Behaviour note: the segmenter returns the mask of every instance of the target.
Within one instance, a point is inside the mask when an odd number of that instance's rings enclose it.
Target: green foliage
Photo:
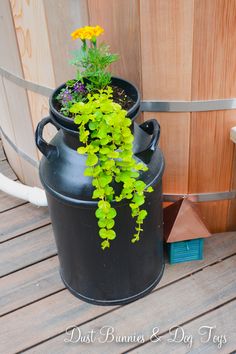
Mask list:
[[[86,88],[89,92],[98,90],[103,89],[109,85],[111,81],[111,74],[107,71],[109,66],[118,59],[118,55],[109,53],[109,46],[103,43],[98,46],[91,43],[90,48],[85,42],[85,44],[80,51],[75,52],[74,59],[70,62],[77,67],[77,78],[80,82],[84,83],[84,79],[88,80],[86,83]]]
[[[109,86],[106,90],[101,90],[97,93],[87,95],[88,102],[80,102],[76,103],[70,108],[70,112],[74,115],[74,121],[79,127],[79,133],[80,141],[85,145],[77,149],[79,154],[87,154],[87,158],[86,163],[87,167],[84,172],[85,175],[92,177],[92,184],[94,188],[92,199],[99,199],[96,215],[100,229],[99,234],[102,240],[101,245],[102,249],[110,248],[110,240],[115,239],[117,233],[113,230],[115,223],[116,211],[112,206],[112,201],[119,202],[128,198],[132,216],[136,219],[136,231],[131,241],[134,243],[139,240],[143,222],[147,215],[147,211],[141,208],[145,201],[145,192],[152,192],[152,187],[147,187],[145,183],[138,179],[141,171],[146,171],[147,167],[142,163],[137,163],[133,156],[132,150],[133,136],[130,130],[131,120],[126,117],[126,111],[122,109],[120,105],[112,101],[112,90]],[[114,182],[122,184],[122,189],[119,195],[115,195],[115,192],[113,188]]]
[[[66,82],[66,87],[62,89],[56,98],[60,103],[61,106],[60,111],[64,116],[70,116],[70,108],[77,102],[87,102],[87,94],[96,92],[107,87],[111,82],[111,74],[108,70],[109,66],[118,59],[118,55],[109,53],[109,46],[103,43],[98,46],[96,40],[92,40],[87,43],[84,39],[83,45],[80,50],[74,51],[74,57],[71,62],[77,69],[76,80],[70,80]],[[91,121],[90,130],[94,129]]]

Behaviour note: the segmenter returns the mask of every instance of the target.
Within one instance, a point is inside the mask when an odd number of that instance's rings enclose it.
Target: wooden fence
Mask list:
[[[25,80],[52,88],[72,77],[74,73],[73,69],[68,63],[70,50],[75,49],[77,44],[70,39],[70,34],[75,28],[88,24],[94,25],[98,24],[105,28],[104,40],[111,44],[112,51],[120,54],[120,61],[113,65],[113,72],[134,82],[141,90],[143,100],[185,101],[219,99],[236,97],[236,0],[56,0],[1,0],[0,5],[0,67]],[[143,112],[142,120],[154,117],[162,124],[161,144],[166,160],[166,170],[164,178],[164,193],[179,194],[229,191],[236,187],[234,146],[229,137],[230,128],[236,124],[236,110],[218,110],[209,112]],[[24,158],[24,153],[34,160],[39,160],[39,155],[34,143],[34,131],[38,121],[48,114],[48,98],[18,85],[5,77],[0,79],[0,124],[5,135],[2,135],[5,150],[12,166],[21,180],[30,185],[39,184],[37,168]],[[236,228],[236,201],[220,200],[218,201],[200,203],[201,210],[212,232]],[[18,154],[6,138],[6,135],[18,148]],[[47,129],[47,137],[49,140],[53,133],[52,129]]]

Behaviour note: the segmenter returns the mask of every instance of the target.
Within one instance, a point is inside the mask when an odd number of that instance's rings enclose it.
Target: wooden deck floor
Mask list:
[[[6,195],[0,192],[0,311],[0,354],[17,353],[61,354],[86,353],[159,353],[233,353],[236,349],[236,232],[215,235],[206,241],[205,260],[171,266],[167,263],[163,278],[158,286],[151,294],[140,300],[125,306],[101,307],[84,303],[71,295],[61,282],[58,271],[58,260],[47,208],[39,208]],[[79,333],[90,338],[88,334],[91,330],[98,331],[97,340],[93,343],[78,343],[65,342],[69,337],[64,331],[71,326],[79,327],[74,332],[73,340],[77,342]],[[14,179],[17,178],[5,159],[4,155],[0,153],[0,171]],[[170,342],[174,335],[169,332],[173,326],[179,326],[178,340],[184,331],[185,343]],[[198,332],[202,326],[214,327],[208,342],[206,333],[203,337]],[[106,342],[104,334],[106,330],[104,325],[114,329],[114,341],[110,336]],[[153,330],[159,328],[160,341],[154,342],[150,340]],[[222,342],[222,349],[217,349],[218,344]],[[122,344],[119,336],[124,336]],[[138,335],[142,336],[138,342]]]

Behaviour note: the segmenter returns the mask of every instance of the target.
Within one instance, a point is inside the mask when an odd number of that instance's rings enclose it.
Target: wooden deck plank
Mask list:
[[[8,210],[21,205],[26,204],[26,201],[16,198],[5,193],[1,191],[0,192],[0,213],[4,212]]]
[[[16,174],[14,172],[10,166],[7,160],[3,160],[2,162],[1,160],[0,167],[0,173],[1,173],[5,176],[13,180],[16,180],[17,178]]]
[[[153,292],[148,296],[126,306],[120,307],[110,313],[111,307],[96,306],[84,303],[74,297],[66,290],[49,297],[2,317],[0,323],[2,330],[0,336],[0,352],[9,353],[22,351],[63,331],[69,326],[80,325],[83,334],[92,329],[98,329],[106,325],[116,327],[116,333],[122,334],[143,332],[146,337],[160,321],[163,331],[174,325],[190,320],[230,300],[235,296],[236,255],[201,271],[176,283]],[[70,353],[88,353],[88,346],[72,345],[63,342],[64,335],[55,338],[31,350],[32,353],[68,353],[69,347]],[[106,343],[100,347],[103,354],[112,352],[111,343]],[[132,348],[135,344],[129,343],[119,344],[119,352]],[[97,352],[97,347],[93,343],[89,347],[90,353]],[[99,318],[91,320],[105,313],[107,314]],[[60,351],[53,349],[59,345]],[[80,324],[93,320],[85,325]]]
[[[56,247],[51,226],[49,225],[33,231],[22,236],[1,244],[0,251],[0,277],[20,269],[29,265],[40,261],[48,257],[52,256],[56,254]]]
[[[81,301],[67,291],[62,291],[12,313],[5,316],[0,319],[1,328],[5,327],[0,335],[0,352],[6,354],[19,352],[32,345],[36,344],[42,340],[65,330],[66,327],[78,322],[83,323],[107,312],[112,308],[110,307],[94,306]]]
[[[1,293],[0,304],[1,314],[16,310],[19,307],[25,306],[30,303],[50,294],[56,291],[65,288],[59,276],[59,272],[57,266],[58,262],[57,257],[54,257],[16,272],[0,279],[0,285]],[[215,235],[211,240],[206,240],[205,251],[206,257],[203,261],[197,262],[190,262],[173,266],[169,264],[166,264],[166,268],[162,279],[158,287],[162,287],[189,275],[195,272],[236,252],[236,233],[230,233],[223,235]],[[37,291],[33,291],[35,284],[39,284]],[[15,292],[17,288],[17,293]]]
[[[22,234],[50,223],[50,217],[49,219],[48,209],[45,207],[36,207],[28,203],[8,211],[0,214],[0,223],[1,227],[0,236],[0,242],[8,240]]]
[[[64,285],[61,280],[58,270],[58,257],[56,256],[43,261],[9,275],[0,279],[0,287],[1,291],[0,304],[0,316],[21,307],[40,299],[64,288]]]
[[[230,353],[236,350],[235,322],[236,304],[236,300],[229,303],[185,325],[181,326],[186,335],[192,335],[193,341],[192,347],[188,347],[184,342],[178,343],[168,342],[168,340],[173,339],[173,335],[170,333],[162,336],[161,342],[155,343],[151,342],[131,351],[132,354],[157,354],[164,354],[172,352],[176,354],[185,354],[190,349],[189,353],[214,354],[218,352],[223,354]],[[217,327],[212,330],[212,335],[209,341],[203,344],[200,340],[207,341],[207,334],[204,336],[199,335],[198,331],[202,326]],[[217,347],[218,343],[213,342],[213,335],[226,335],[226,344],[222,343],[222,348]]]

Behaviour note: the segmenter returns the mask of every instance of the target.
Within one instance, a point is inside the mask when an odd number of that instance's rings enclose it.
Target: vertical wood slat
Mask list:
[[[201,0],[195,2],[194,17],[193,66],[192,93],[192,100],[228,98],[236,96],[236,83],[235,79],[236,67],[236,51],[235,47],[236,35],[236,2],[233,0],[227,0],[205,1]],[[230,190],[234,146],[229,137],[231,127],[235,125],[236,121],[235,111],[216,111],[212,112],[193,112],[191,118],[191,128],[190,137],[191,143],[190,156],[189,189],[189,193],[204,192],[225,191]],[[203,214],[207,219],[209,223],[211,231],[222,231],[226,229],[229,201],[223,201],[215,203],[201,203],[199,204]]]
[[[116,75],[133,82],[141,89],[140,60],[140,45],[139,0],[128,0],[130,1],[122,0],[110,0],[109,2],[106,0],[88,0],[88,5],[90,25],[96,25],[98,24],[104,28],[105,32],[100,39],[100,41],[104,41],[111,45],[111,51],[119,54],[120,60],[112,65],[112,71]]]
[[[24,76],[27,80],[49,87],[54,87],[62,81],[65,81],[73,76],[73,70],[69,63],[69,51],[72,46],[70,36],[71,31],[77,26],[84,25],[87,21],[87,4],[86,0],[82,0],[78,2],[74,0],[69,2],[65,0],[59,0],[55,5],[55,1],[50,0],[44,1],[20,1],[11,0],[12,10],[21,57],[23,66]],[[38,123],[44,116],[48,115],[48,98],[42,96],[33,92],[28,91],[29,100],[34,130]],[[54,127],[50,125],[45,128],[45,137],[48,141],[53,137],[56,131]]]
[[[57,87],[64,82],[75,77],[75,69],[69,62],[72,56],[71,52],[79,48],[80,42],[79,40],[75,41],[72,40],[70,35],[76,28],[84,26],[88,24],[88,15],[87,0],[79,0],[81,1],[73,0],[57,0],[56,5],[54,0],[43,0],[49,40],[53,66],[55,77],[55,83]]]
[[[55,87],[55,81],[48,36],[46,20],[42,1],[28,1],[18,0],[20,1],[10,0],[12,11],[21,58],[23,71],[25,79],[49,87]],[[36,128],[37,124],[41,119],[43,115],[48,114],[48,100],[47,98],[33,92],[28,91],[28,95],[32,119],[34,129]],[[45,135],[49,140],[52,136],[54,131],[50,125],[45,130]]]
[[[14,49],[14,32],[10,18],[10,12],[9,3],[5,2],[0,2],[0,46],[1,50],[0,61],[1,66],[8,67],[8,54],[13,57],[13,60],[15,60]],[[16,142],[12,121],[10,116],[4,83],[4,79],[0,77],[0,123],[2,128],[7,135],[11,137],[12,141]],[[4,146],[4,148],[13,169],[18,172],[18,176],[23,180],[23,174],[19,158],[14,152],[3,136],[1,136]],[[6,48],[4,48],[6,41],[6,37],[10,45]]]
[[[4,98],[2,95],[2,103],[6,108],[1,117],[1,124],[4,130],[9,137],[20,149],[29,154],[34,158],[37,158],[36,148],[34,141],[33,129],[30,117],[27,95],[24,89],[21,88],[5,79],[1,79],[1,83],[2,89],[5,93],[5,105],[4,102]],[[17,75],[22,77],[22,71],[21,62],[18,49],[9,1],[2,1],[0,4],[1,19],[0,24],[0,42],[1,50],[0,65],[4,68]],[[10,146],[4,138],[3,139],[5,149],[9,160],[12,166],[15,170],[22,181],[28,184],[35,185],[39,184],[38,174],[32,166],[22,158],[18,157],[17,153]]]
[[[148,100],[156,99],[161,100],[169,100],[173,99],[190,100],[191,96],[192,45],[193,25],[193,1],[177,0],[169,0],[165,1],[159,0],[140,0],[141,43],[142,65],[143,95],[143,99]],[[190,118],[190,113],[144,113],[145,120],[154,117],[160,122],[162,130],[160,143],[166,159],[166,167],[163,184],[165,193],[188,193],[188,187],[189,142]]]
[[[228,216],[228,223],[227,225],[229,230],[236,230],[236,199],[235,199],[231,201],[230,201],[229,205]],[[231,186],[231,190],[236,190],[236,148],[234,145],[234,153],[233,158],[232,173]]]
[[[0,78],[0,109],[1,125],[4,130],[9,137],[11,137],[14,142],[15,138],[13,127],[10,116],[8,106],[3,80],[4,79]],[[8,157],[8,159],[12,167],[17,173],[18,177],[22,179],[23,181],[23,174],[21,165],[20,160],[18,156],[2,135],[1,138],[4,145],[4,150]]]
[[[183,194],[188,193],[188,177],[189,155],[189,145],[190,123],[190,115],[187,113],[184,114],[180,113],[153,113],[149,112],[144,114],[145,120],[156,118],[161,127],[160,146],[164,154],[166,165],[163,180],[163,193],[177,193]]]

